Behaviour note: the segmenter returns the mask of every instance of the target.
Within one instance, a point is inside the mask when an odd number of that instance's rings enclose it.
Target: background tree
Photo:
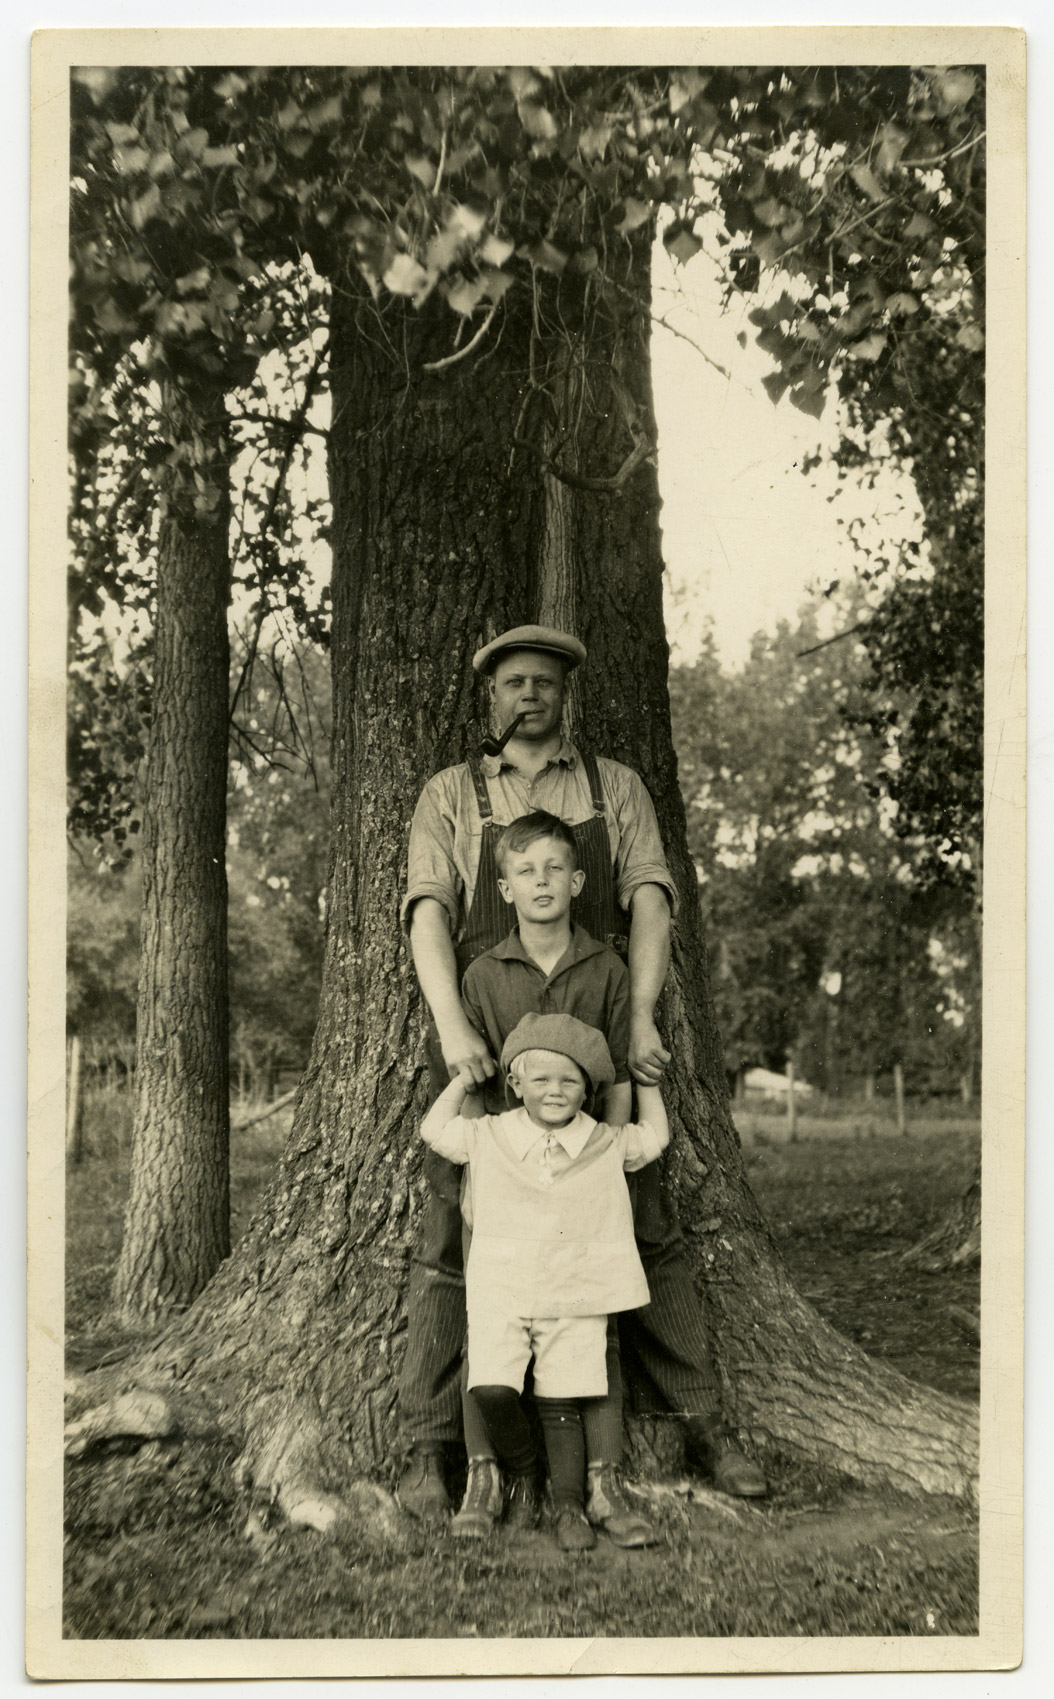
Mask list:
[[[412,1235],[417,1123],[425,1096],[420,1003],[394,913],[410,809],[425,776],[462,753],[474,734],[469,658],[480,638],[525,617],[557,617],[580,632],[592,654],[574,709],[584,737],[642,771],[652,791],[685,907],[663,1018],[676,1055],[670,1090],[676,1141],[671,1177],[699,1271],[705,1272],[733,1413],[761,1438],[843,1465],[861,1477],[964,1491],[974,1469],[972,1415],[958,1404],[906,1384],[853,1351],[794,1292],[750,1196],[728,1110],[670,734],[647,342],[649,237],[656,207],[671,204],[670,248],[691,254],[699,149],[751,147],[753,72],[483,71],[283,72],[280,90],[256,72],[222,78],[222,125],[241,121],[233,183],[275,159],[265,217],[289,216],[331,287],[334,755],[329,920],[319,1025],[289,1144],[270,1193],[237,1253],[135,1374],[161,1373],[170,1396],[211,1399],[244,1438],[244,1466],[295,1515],[322,1524],[341,1510],[326,1484],[381,1470],[388,1452],[404,1265]],[[766,91],[799,74],[760,73]]]
[[[704,913],[715,948],[715,1001],[730,1074],[756,1063],[780,1070],[792,1054],[801,1076],[826,1090],[857,1089],[900,1062],[916,1090],[959,1088],[963,1073],[970,1074],[965,1027],[977,1004],[979,971],[974,955],[963,956],[963,936],[972,932],[972,895],[956,883],[934,888],[929,875],[935,846],[917,834],[910,840],[895,833],[896,812],[883,792],[889,751],[864,725],[869,666],[863,642],[823,643],[814,604],[770,637],[758,634],[743,670],[723,672],[710,639],[697,663],[671,673],[672,724],[691,849],[698,869]],[[858,622],[861,597],[843,599],[838,620],[846,628]]]

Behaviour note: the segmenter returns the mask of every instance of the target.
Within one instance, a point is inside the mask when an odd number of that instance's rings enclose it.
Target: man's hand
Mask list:
[[[662,1080],[671,1060],[671,1054],[664,1046],[654,1022],[650,1015],[630,1013],[630,1026],[628,1064],[633,1078],[643,1084],[656,1085]]]
[[[440,1033],[440,1042],[444,1059],[452,1074],[456,1073],[468,1091],[484,1082],[496,1073],[497,1068],[486,1041],[466,1018],[462,1018],[460,1022],[452,1024]]]

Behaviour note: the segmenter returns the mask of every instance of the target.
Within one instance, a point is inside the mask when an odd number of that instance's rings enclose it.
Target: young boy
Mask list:
[[[634,1239],[632,1211],[624,1175],[656,1159],[669,1141],[666,1113],[657,1087],[638,1086],[641,1123],[616,1127],[596,1122],[584,1109],[585,1100],[614,1082],[614,1070],[603,1034],[566,1014],[527,1014],[504,1042],[500,1059],[520,1108],[470,1119],[460,1116],[467,1089],[459,1077],[451,1081],[424,1118],[421,1135],[438,1154],[469,1167],[472,1187],[464,1192],[465,1224],[473,1230],[466,1266],[469,1388],[493,1445],[512,1478],[509,1497],[515,1523],[532,1525],[537,1513],[536,1458],[531,1428],[520,1399],[527,1363],[533,1360],[536,1403],[545,1439],[558,1545],[569,1552],[590,1549],[597,1540],[585,1510],[585,1452],[579,1401],[603,1396],[606,1386],[607,1314],[648,1303],[648,1287]]]
[[[521,1018],[528,1013],[567,1013],[605,1036],[614,1065],[613,1081],[605,1089],[599,1118],[617,1127],[632,1120],[632,1089],[627,1062],[629,1039],[629,977],[620,956],[571,921],[571,904],[584,886],[575,833],[563,820],[543,810],[517,818],[501,833],[495,849],[501,895],[515,914],[515,927],[504,941],[476,959],[467,969],[461,989],[465,1011],[496,1057]],[[612,1326],[609,1346],[607,1390],[582,1408],[589,1473],[588,1515],[619,1545],[638,1548],[658,1538],[649,1521],[625,1498],[616,1472],[621,1455],[623,1416],[616,1330]],[[464,1501],[450,1528],[455,1538],[483,1539],[502,1513],[502,1483],[475,1400],[463,1396],[463,1423],[469,1470]],[[482,1088],[483,1107],[496,1115],[507,1106],[499,1083]],[[509,1515],[518,1520],[518,1506],[512,1504]]]

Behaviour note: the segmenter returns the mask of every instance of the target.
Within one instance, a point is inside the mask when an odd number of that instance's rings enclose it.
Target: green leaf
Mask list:
[[[431,190],[436,178],[436,164],[426,156],[418,155],[407,155],[404,160],[404,164],[411,174],[427,188]]]
[[[181,296],[196,291],[203,290],[209,283],[212,275],[209,266],[202,266],[176,280],[176,291]]]
[[[617,227],[619,233],[625,236],[646,223],[651,216],[652,210],[650,205],[638,199],[631,197],[625,201],[623,217]]]
[[[484,296],[494,302],[499,301],[514,283],[514,278],[510,273],[493,269],[486,269],[481,274],[480,281],[483,287]]]
[[[181,150],[189,154],[193,157],[201,157],[204,153],[209,144],[209,136],[207,130],[200,127],[189,129],[181,136],[179,144]]]
[[[811,417],[819,419],[823,414],[826,397],[823,388],[812,389],[805,385],[797,387],[791,391],[790,398],[792,405],[799,411]]]
[[[920,304],[918,297],[911,292],[903,291],[891,295],[886,302],[886,309],[892,318],[913,316],[919,310]]]
[[[789,380],[782,371],[777,371],[766,375],[762,379],[762,385],[773,405],[777,405],[790,384]]]
[[[411,255],[403,253],[398,255],[393,259],[384,273],[382,281],[391,293],[413,297],[419,296],[428,284],[428,274],[423,266]]]
[[[129,218],[135,230],[142,230],[146,224],[158,210],[161,204],[161,191],[155,182],[147,189],[143,195],[132,202],[129,208]]]
[[[574,252],[568,263],[568,268],[573,274],[585,276],[595,272],[599,263],[599,256],[596,248],[590,244]]]
[[[141,146],[133,147],[120,147],[115,150],[115,164],[118,171],[121,175],[131,175],[144,171],[150,162],[149,152]]]
[[[546,107],[523,101],[518,108],[520,120],[526,133],[535,141],[550,141],[555,139],[558,133],[558,128],[555,121]]]
[[[964,67],[937,70],[931,74],[931,81],[937,92],[944,111],[951,111],[968,103],[976,91],[977,80],[973,72]]]
[[[245,91],[248,86],[247,82],[235,72],[231,72],[219,80],[214,86],[214,92],[223,100],[232,100]]]
[[[450,307],[456,312],[466,317],[470,317],[484,295],[484,285],[480,279],[470,281],[464,278],[460,278],[443,287],[443,292]]]
[[[458,236],[470,241],[476,241],[486,222],[485,215],[474,208],[466,205],[456,205],[451,211],[446,220],[447,228],[456,232]]]
[[[710,75],[691,67],[679,68],[671,78],[669,96],[669,108],[672,115],[677,113],[707,87]]]
[[[960,328],[955,337],[955,343],[970,352],[979,352],[984,346],[984,334],[976,324],[968,323]]]
[[[756,202],[754,209],[757,215],[766,226],[773,228],[781,225],[790,217],[792,209],[773,197],[767,197]]]
[[[448,271],[454,263],[464,247],[463,239],[456,230],[448,229],[435,234],[427,244],[424,257],[426,266],[429,271],[442,273]]]
[[[579,137],[579,153],[584,160],[602,159],[610,143],[613,132],[611,125],[591,125],[582,131]]]
[[[888,174],[897,168],[909,138],[907,133],[891,121],[882,128],[876,157],[879,171]]]
[[[672,235],[668,231],[664,236],[664,244],[667,250],[680,264],[685,264],[699,252],[703,245],[701,240],[687,227],[682,225],[676,229]]]
[[[531,264],[537,268],[561,275],[567,264],[568,256],[543,239],[526,251]]]
[[[489,266],[502,267],[514,251],[514,243],[491,233],[483,243],[480,252],[480,259]]]
[[[877,359],[884,349],[888,340],[887,333],[879,331],[875,331],[848,345],[845,351],[846,357],[871,362]]]
[[[870,200],[876,202],[886,199],[886,192],[872,170],[867,164],[862,163],[850,167],[849,174],[853,181]]]
[[[205,149],[202,156],[202,161],[205,166],[211,168],[236,165],[239,159],[237,149],[233,146],[223,146]]]

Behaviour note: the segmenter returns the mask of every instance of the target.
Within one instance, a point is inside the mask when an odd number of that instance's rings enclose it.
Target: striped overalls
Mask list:
[[[407,1344],[399,1387],[400,1429],[406,1446],[461,1438],[460,1370],[466,1327],[460,1205],[461,1168],[428,1149],[423,1166],[428,1188],[422,1227],[413,1260],[407,1297]],[[623,1351],[638,1372],[629,1377],[636,1390],[646,1387],[640,1403],[681,1413],[711,1417],[719,1407],[718,1387],[698,1298],[686,1262],[680,1229],[661,1185],[660,1161],[627,1177],[633,1202],[635,1232],[652,1299],[646,1307],[620,1316],[619,1327]],[[593,937],[626,955],[630,920],[617,905],[603,791],[595,756],[582,754],[594,813],[573,828],[585,879],[582,892],[573,900],[570,917]],[[475,758],[468,761],[482,826],[479,867],[473,899],[455,953],[460,980],[470,963],[507,936],[515,919],[499,888],[495,846],[503,827],[494,821],[486,780]],[[429,1029],[428,1054],[433,1092],[437,1095],[450,1080],[434,1028]]]

